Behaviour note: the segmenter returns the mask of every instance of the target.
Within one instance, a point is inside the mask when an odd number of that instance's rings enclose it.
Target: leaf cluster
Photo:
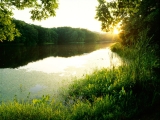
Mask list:
[[[131,46],[133,45],[140,40],[139,37],[139,33],[145,31],[147,28],[148,30],[147,36],[150,38],[152,37],[150,44],[158,46],[160,45],[159,40],[158,40],[160,36],[159,35],[160,29],[159,25],[160,17],[159,10],[160,12],[160,4],[158,0],[155,1],[151,0],[114,0],[110,2],[108,2],[105,0],[98,0],[99,4],[96,11],[97,11],[96,18],[100,21],[101,21],[102,30],[107,31],[107,32],[112,30],[117,24],[120,24],[120,27],[121,31],[119,37],[120,35],[121,41],[120,41],[123,45],[127,46]]]
[[[20,34],[16,28],[15,29],[15,24],[12,23],[12,18],[10,17],[14,14],[12,12],[8,7],[8,5],[3,4],[5,3],[0,3],[0,41],[7,40],[11,40],[11,41],[13,40],[15,36],[20,36]]]
[[[22,10],[26,8],[31,8],[31,12],[30,10],[31,15],[31,19],[34,20],[40,20],[45,19],[51,16],[55,16],[55,11],[58,7],[58,1],[56,0],[38,0],[40,1],[34,0],[1,0],[1,4],[2,3],[5,5],[3,6],[8,6],[8,7],[13,9],[14,8],[18,8],[16,9]]]
[[[58,7],[58,1],[56,0],[38,0],[40,1],[34,0],[1,0],[0,3],[0,41],[6,40],[10,41],[14,40],[14,37],[19,36],[20,36],[20,34],[16,28],[15,29],[15,25],[12,21],[12,17],[13,13],[12,10],[16,8],[16,9],[21,10],[25,9],[26,8],[30,8],[31,18],[33,20],[39,20],[46,19],[51,16],[56,16],[55,11]]]
[[[127,19],[131,16],[132,16],[138,12],[138,8],[141,2],[141,0],[114,0],[110,2],[108,2],[105,0],[98,0],[99,4],[96,9],[96,16],[95,18],[99,20],[100,22],[101,20],[101,26],[102,30],[107,32],[113,29],[113,27],[119,23],[120,22],[124,23],[122,22]]]

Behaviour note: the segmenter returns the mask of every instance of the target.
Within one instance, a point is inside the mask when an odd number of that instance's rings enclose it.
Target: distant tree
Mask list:
[[[24,45],[33,45],[37,44],[38,38],[38,33],[36,29],[35,29],[33,25],[28,25],[28,23],[25,27],[24,32],[23,36],[24,35],[26,39],[24,43],[26,44]]]
[[[85,32],[82,30],[78,28],[77,30],[78,36],[77,41],[82,42],[86,41],[85,40]]]
[[[34,27],[38,32],[38,44],[40,44],[44,43],[48,40],[47,35],[47,29],[44,28],[40,26],[34,26]]]
[[[71,35],[69,33],[70,29],[71,31],[70,27],[58,27],[56,31],[58,35],[58,44],[63,44],[69,42],[69,40]]]
[[[15,37],[15,40],[12,42],[17,43],[25,43],[23,44],[28,45],[37,44],[38,40],[38,32],[34,27],[34,25],[32,25],[28,24],[23,21],[17,20],[13,20],[13,24],[14,23],[21,34],[21,36],[19,37]]]
[[[71,42],[77,42],[78,36],[78,34],[76,30],[72,30],[71,36],[70,39]]]
[[[98,41],[98,38],[97,33],[90,31],[86,29],[81,29],[84,31],[85,35],[85,42],[89,43],[90,42],[96,42],[97,39]]]
[[[17,43],[24,43],[26,40],[26,36],[24,35],[25,33],[24,29],[25,31],[25,27],[27,23],[26,23],[23,21],[18,20],[14,19],[13,18],[13,23],[14,23],[16,27],[19,31],[21,34],[21,36],[19,37],[15,37],[14,41],[12,42]]]
[[[31,8],[31,12],[30,10],[31,15],[31,19],[34,20],[39,20],[46,19],[51,16],[55,16],[55,11],[58,7],[58,1],[56,0],[1,0],[0,3],[0,41],[6,40],[10,41],[14,40],[15,35],[16,36],[20,36],[20,34],[16,28],[14,22],[13,24],[12,19],[13,11],[12,13],[13,8],[18,8],[16,9],[22,10],[26,8]]]
[[[6,43],[21,43],[25,45],[46,44],[45,43],[63,44],[70,43],[82,42],[85,43],[92,42],[92,43],[103,39],[101,39],[102,37],[100,37],[104,35],[94,32],[90,31],[86,29],[75,28],[67,27],[49,28],[44,28],[40,26],[35,25],[26,23],[23,21],[18,20],[14,19],[13,18],[13,22],[19,30],[19,31],[21,34],[21,36],[19,37],[15,37],[14,41],[10,42],[11,41],[3,41]],[[102,40],[107,40],[107,38],[105,37],[102,38],[105,38]]]
[[[58,35],[54,29],[50,29],[51,37],[50,43],[51,42],[55,44],[57,44],[58,40]]]

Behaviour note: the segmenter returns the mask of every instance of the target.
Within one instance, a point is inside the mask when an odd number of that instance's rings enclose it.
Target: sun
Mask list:
[[[122,25],[122,21],[121,21],[110,28],[112,28],[112,34],[116,35],[120,34],[121,30],[122,31],[121,27]]]
[[[113,34],[119,34],[119,30],[115,28],[113,31]]]

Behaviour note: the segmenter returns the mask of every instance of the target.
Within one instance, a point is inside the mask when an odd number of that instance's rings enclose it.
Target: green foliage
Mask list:
[[[31,14],[31,19],[34,20],[39,20],[46,19],[51,16],[55,16],[55,11],[58,7],[58,1],[56,0],[38,0],[40,1],[34,0],[22,0],[24,1],[18,0],[13,1],[7,0],[1,0],[0,5],[0,41],[2,41],[6,40],[10,41],[14,40],[14,37],[19,36],[20,36],[20,34],[18,30],[16,29],[15,25],[12,21],[12,14],[13,16],[12,9],[14,8],[18,8],[16,9],[22,10],[26,8],[32,8],[30,12]]]
[[[131,0],[115,0],[108,2],[105,0],[98,0],[99,4],[96,10],[97,11],[96,16],[95,18],[99,20],[100,22],[101,20],[101,24],[102,30],[103,30],[107,32],[113,29],[115,25],[116,25],[120,22],[122,22],[127,19],[131,16],[132,16],[138,12],[138,8],[140,5],[141,1],[139,0],[133,0],[135,1]]]
[[[16,102],[2,103],[0,106],[0,119],[3,120],[10,120],[8,119],[17,120],[17,119],[24,120],[45,120],[52,119],[59,120],[63,120],[65,116],[67,113],[66,108],[60,103],[55,103],[54,100],[47,104],[46,101],[48,101],[48,96],[47,96],[45,97],[44,97],[40,100],[33,100],[33,103],[25,102],[26,103],[21,103],[14,101]]]
[[[89,119],[102,120],[106,119],[110,120],[143,119],[141,120],[151,119],[156,120],[160,119],[159,108],[160,95],[159,66],[159,58],[157,57],[155,45],[159,45],[158,39],[159,29],[158,23],[159,17],[159,1],[135,0],[134,1],[128,0],[114,1],[110,3],[106,3],[106,1],[102,0],[98,0],[100,4],[97,9],[98,11],[97,16],[99,20],[103,22],[102,28],[107,30],[121,20],[123,20],[123,32],[120,34],[123,39],[122,44],[116,44],[111,49],[124,58],[122,66],[96,71],[90,75],[86,75],[83,79],[75,81],[69,88],[68,93],[64,95],[65,99],[64,104],[60,103],[56,103],[49,101],[49,96],[44,96],[39,100],[35,99],[32,103],[19,103],[16,101],[9,103],[2,103],[0,106],[0,119],[54,119],[83,120]],[[78,32],[73,31],[73,35],[69,34],[72,30],[66,32],[66,28],[60,28],[55,31],[59,34],[58,38],[59,42],[67,42],[66,38],[71,37],[71,41],[74,39],[70,35],[74,36],[77,40],[78,36]],[[63,32],[66,37],[62,36]],[[91,33],[87,33],[89,37]]]
[[[56,30],[56,31],[58,35],[58,42],[59,44],[70,43],[82,42],[87,43],[93,43],[99,41],[100,41],[99,38],[101,35],[98,33],[93,32],[86,29],[75,28],[67,27],[58,27]],[[107,40],[107,37],[106,38]]]
[[[16,36],[20,36],[20,34],[16,28],[15,29],[15,24],[12,23],[12,18],[10,16],[13,14],[11,10],[7,8],[9,7],[7,6],[5,6],[5,4],[1,2],[0,5],[0,41],[7,40],[11,41],[14,40],[15,35]]]
[[[16,28],[17,27],[21,34],[21,36],[20,37],[16,37],[14,41],[11,43],[21,43],[27,45],[43,44],[44,43],[53,43],[51,44],[57,43],[57,40],[58,36],[55,30],[41,27],[39,26],[28,24],[22,21],[18,20],[17,20],[12,21],[16,24]]]
[[[129,47],[129,46],[133,46],[135,43],[139,41],[139,33],[148,29],[147,37],[151,38],[150,43],[151,44],[159,47],[154,48],[157,49],[158,55],[159,53],[160,43],[158,39],[160,38],[159,34],[160,32],[160,28],[158,24],[159,24],[160,18],[159,12],[160,10],[160,5],[159,1],[147,0],[116,0],[109,2],[108,2],[104,0],[98,0],[99,4],[97,8],[96,18],[100,21],[101,21],[101,24],[102,30],[107,31],[109,31],[113,30],[114,26],[115,26],[119,23],[120,23],[121,31],[120,35],[121,41],[122,44]]]
[[[68,94],[66,98],[66,104],[73,104],[73,113],[72,118],[75,119],[108,119],[112,120],[118,119],[116,120],[123,119],[137,119],[148,114],[149,118],[155,120],[160,118],[158,104],[159,106],[160,96],[159,94],[160,92],[159,86],[160,87],[159,75],[155,73],[158,73],[153,69],[159,66],[158,59],[155,54],[154,47],[146,47],[151,39],[146,38],[146,32],[141,34],[141,38],[140,42],[136,43],[132,49],[124,47],[120,44],[116,44],[111,48],[118,53],[121,57],[125,58],[122,66],[117,68],[113,67],[112,69],[105,69],[100,71],[96,71],[89,76],[87,75],[82,79],[77,81],[72,85],[70,86]],[[153,118],[152,114],[155,114],[156,118]],[[146,117],[142,118],[145,119]]]
[[[6,0],[1,0],[1,2],[3,5],[3,7],[7,7],[6,6],[10,9],[12,9],[12,7],[14,7],[20,10],[22,10],[26,8],[31,8],[31,12],[30,10],[31,15],[31,19],[34,20],[40,20],[45,19],[51,16],[55,16],[55,11],[58,7],[58,1],[56,0],[38,0],[40,1],[34,0],[24,0],[22,1],[18,0],[14,1]]]
[[[124,55],[119,53],[123,53],[130,56],[128,60],[128,56],[121,56],[127,58],[127,62],[124,58],[124,64],[121,66],[108,69],[104,69],[97,71],[93,72],[91,75],[87,75],[83,78],[79,80],[75,80],[73,84],[69,86],[68,91],[63,94],[64,99],[63,104],[50,99],[48,95],[44,96],[40,99],[34,99],[29,103],[20,103],[15,99],[13,102],[0,104],[0,112],[1,114],[0,119],[47,119],[84,120],[89,119],[98,120],[102,120],[106,119],[111,120],[124,120],[129,119],[133,120],[138,119],[144,120],[149,119],[157,120],[160,119],[159,111],[160,91],[160,84],[159,77],[156,72],[153,68],[160,66],[154,53],[154,49],[151,47],[147,48],[145,47],[151,39],[146,38],[146,33],[140,33],[144,36],[140,39],[147,39],[144,43],[142,41],[134,45],[134,47],[130,50],[130,48],[124,47],[120,44],[117,44],[111,49],[120,51],[122,51],[117,54]]]
[[[33,99],[32,101],[34,105],[47,104],[48,101],[49,103],[50,96],[48,95],[44,96],[44,94],[41,99]]]
[[[45,44],[47,43],[52,44],[58,44],[75,43],[93,43],[103,41],[111,40],[110,36],[109,36],[102,34],[90,31],[86,29],[75,28],[67,27],[49,28],[44,28],[40,26],[29,24],[28,24],[23,21],[13,19],[13,23],[17,29],[18,29],[21,34],[21,36],[20,37],[16,37],[15,36],[14,41],[10,42],[9,40],[8,42],[6,41],[3,43],[8,43],[12,44],[12,43],[28,45]],[[2,43],[0,43],[0,44],[4,44]]]

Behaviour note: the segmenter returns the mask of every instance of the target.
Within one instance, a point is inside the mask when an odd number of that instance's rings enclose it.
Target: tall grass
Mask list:
[[[50,119],[57,120],[124,120],[128,119],[133,120],[139,119],[144,120],[156,120],[160,119],[159,107],[160,103],[160,83],[159,76],[155,72],[153,68],[159,67],[158,59],[155,54],[154,50],[149,44],[150,39],[146,38],[146,32],[141,33],[139,42],[135,43],[135,45],[131,48],[124,47],[118,43],[114,45],[111,49],[118,54],[124,59],[124,64],[118,67],[114,67],[110,69],[104,69],[93,72],[91,75],[86,75],[83,79],[75,80],[73,84],[69,86],[68,91],[63,94],[64,101],[60,103],[54,102],[51,99],[50,101],[48,96],[44,96],[39,100],[35,99],[30,103],[20,103],[15,101],[8,103],[2,103],[0,106],[0,119],[4,120],[15,119],[20,119],[39,120],[41,119],[46,120]]]
[[[16,100],[12,101],[14,102],[2,103],[0,106],[0,120],[44,120],[53,119],[57,120],[64,119],[65,116],[67,111],[66,110],[65,106],[64,106],[60,103],[56,103],[52,100],[53,101],[49,101],[49,96],[44,96],[40,99],[35,99],[31,102],[19,102]]]
[[[82,118],[91,119],[114,119],[112,120],[119,119],[137,119],[147,114],[152,115],[156,111],[155,119],[160,118],[159,107],[155,107],[160,105],[160,84],[159,75],[155,74],[154,68],[160,67],[158,61],[160,60],[156,57],[155,50],[150,44],[150,39],[147,38],[147,31],[143,31],[145,32],[140,33],[139,42],[135,43],[131,48],[123,47],[120,43],[114,45],[111,49],[116,52],[122,57],[125,64],[117,68],[109,69],[104,69],[100,71],[96,71],[90,76],[86,75],[86,79],[76,81],[73,85],[71,85],[69,90],[68,97],[66,97],[66,101],[70,102],[72,99],[74,107],[72,111],[75,115],[72,115],[73,119],[84,119]],[[83,114],[78,113],[83,110]],[[153,117],[149,119],[154,119]]]

